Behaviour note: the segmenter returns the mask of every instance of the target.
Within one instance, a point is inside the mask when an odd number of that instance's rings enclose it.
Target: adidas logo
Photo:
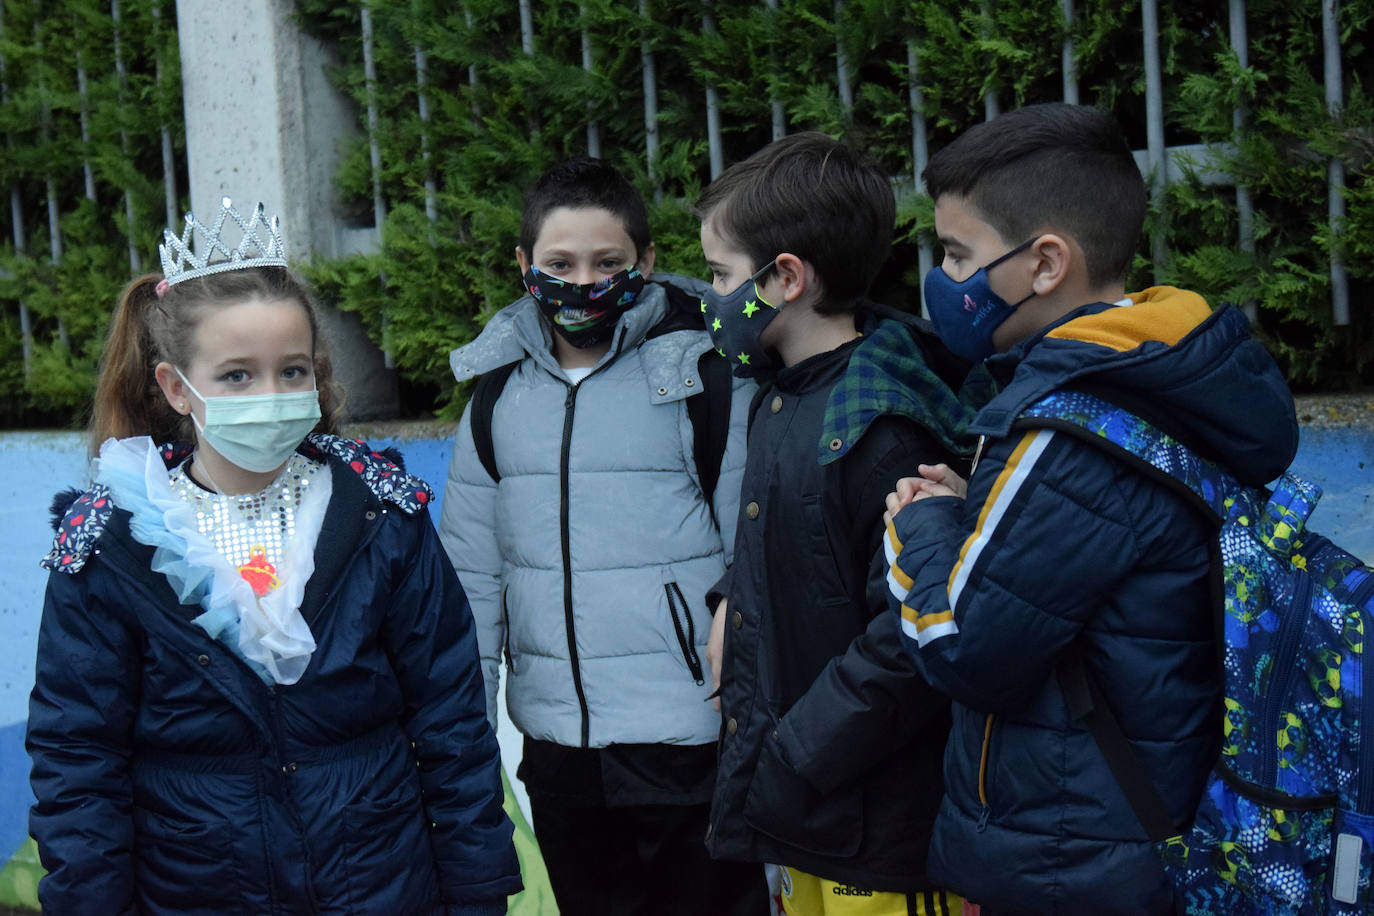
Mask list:
[[[832,894],[840,896],[870,897],[874,895],[874,891],[847,885],[837,885],[832,888]]]

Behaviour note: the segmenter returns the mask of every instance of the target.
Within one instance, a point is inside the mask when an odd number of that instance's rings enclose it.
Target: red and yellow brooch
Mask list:
[[[280,581],[276,574],[276,568],[266,559],[265,548],[261,545],[254,545],[250,550],[250,556],[247,562],[237,568],[242,578],[247,581],[257,596],[261,597],[280,586]]]

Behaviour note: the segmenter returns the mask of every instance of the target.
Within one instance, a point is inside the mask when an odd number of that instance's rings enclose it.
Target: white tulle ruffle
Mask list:
[[[101,447],[94,480],[109,487],[116,505],[131,512],[131,532],[136,541],[155,548],[152,569],[166,577],[183,604],[199,603],[205,611],[192,621],[214,638],[237,650],[268,683],[293,684],[303,675],[315,647],[314,637],[299,610],[307,582],[314,570],[314,551],[331,493],[331,474],[322,472],[305,492],[297,509],[295,535],[285,548],[276,573],[282,585],[260,598],[210,540],[199,532],[192,508],[172,491],[160,452],[149,436],[106,440]]]

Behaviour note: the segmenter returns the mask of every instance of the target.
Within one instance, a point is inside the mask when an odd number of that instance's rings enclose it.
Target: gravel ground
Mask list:
[[[1340,394],[1300,395],[1295,398],[1299,422],[1304,425],[1325,429],[1353,427],[1374,429],[1374,391],[1360,393]]]

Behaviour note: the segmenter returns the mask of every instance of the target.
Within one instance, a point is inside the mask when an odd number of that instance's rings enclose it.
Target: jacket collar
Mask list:
[[[969,427],[971,433],[1003,438],[1029,405],[1055,390],[1077,387],[1095,389],[1110,401],[1113,391],[1169,419],[1171,427],[1193,450],[1219,457],[1244,484],[1261,485],[1284,472],[1297,450],[1298,428],[1292,398],[1282,373],[1262,345],[1250,336],[1248,322],[1238,310],[1226,306],[1213,313],[1199,295],[1169,287],[1155,287],[1131,295],[1130,305],[1096,303],[1082,307],[1006,353],[990,359],[987,366],[1006,386]]]
[[[433,500],[433,493],[423,480],[405,472],[400,464],[373,450],[362,441],[332,435],[316,434],[307,438],[298,449],[301,454],[318,461],[335,460],[351,469],[378,501],[389,502],[407,514],[414,514]],[[74,574],[79,572],[93,552],[116,508],[107,488],[96,483],[70,503],[56,525],[56,532],[50,552],[39,562],[42,567],[51,571]],[[190,456],[194,448],[190,443],[169,443],[158,447],[162,458],[169,471]],[[330,506],[326,522],[335,517],[334,507]],[[343,527],[356,526],[355,522],[347,522]]]
[[[380,512],[384,511],[381,499],[361,474],[351,472],[342,459],[334,458],[328,462],[333,484],[331,500],[322,524],[322,533],[327,532],[328,536],[319,538],[316,545],[314,570],[306,586],[299,610],[303,618],[314,628],[315,621],[325,601],[335,590],[346,565],[361,544],[377,530]]]
[[[1169,287],[1154,287],[1130,295],[1130,304],[1095,302],[1079,307],[1008,350],[987,360],[988,368],[1004,387],[992,405],[981,411],[969,430],[977,434],[1004,436],[1020,413],[1032,402],[1075,381],[1115,373],[1137,364],[1177,353],[1179,343],[1216,323],[1216,316],[1198,294]]]
[[[476,339],[450,352],[450,365],[457,381],[467,381],[501,366],[529,357],[552,374],[561,377],[562,371],[552,353],[552,332],[532,296],[526,295],[492,315]],[[612,346],[597,365],[603,364],[643,342],[651,329],[666,315],[668,306],[661,284],[668,281],[686,285],[672,274],[652,274],[639,300],[621,316],[613,335]]]
[[[939,346],[921,321],[886,310],[881,314],[870,311],[865,314],[864,338],[849,356],[844,374],[829,395],[818,447],[818,463],[825,465],[845,455],[880,415],[898,415],[914,420],[954,453],[972,454],[963,432],[976,414],[976,407],[957,396],[948,382],[933,370],[921,343]]]

